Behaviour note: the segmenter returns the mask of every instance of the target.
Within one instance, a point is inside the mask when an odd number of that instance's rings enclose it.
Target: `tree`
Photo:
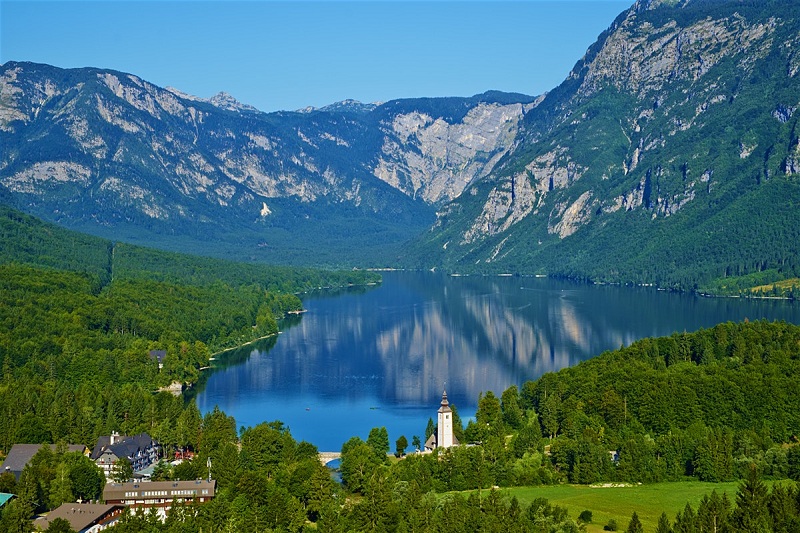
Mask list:
[[[202,422],[200,413],[195,402],[190,402],[181,413],[177,421],[176,434],[178,447],[182,449],[189,448],[195,449],[197,445],[201,424]]]
[[[3,507],[2,516],[0,520],[0,529],[6,533],[29,533],[34,530],[31,518],[34,512],[33,504],[21,498],[15,498],[10,501]]]
[[[63,503],[73,501],[74,497],[73,495],[72,484],[68,465],[63,462],[56,467],[56,474],[51,484],[49,498],[50,509],[54,509],[58,507]]]
[[[787,476],[797,482],[800,482],[800,445],[795,445],[788,450],[786,456],[787,457],[788,469]]]
[[[388,431],[385,427],[376,428],[371,428],[366,444],[372,448],[376,457],[382,462],[386,461],[386,457],[390,450]]]
[[[112,466],[111,475],[111,479],[118,483],[123,483],[133,478],[134,471],[130,461],[127,457],[123,457],[116,460]]]
[[[634,511],[632,515],[631,519],[626,530],[627,533],[644,533],[644,530],[637,513]]]
[[[729,529],[729,521],[731,510],[731,506],[726,494],[724,492],[721,498],[715,490],[709,496],[704,496],[699,505],[697,515],[697,521],[699,530],[712,532],[725,531]]]
[[[522,424],[524,420],[524,414],[522,410],[519,406],[519,392],[516,385],[512,385],[503,392],[501,396],[501,405],[503,420],[508,427],[515,429],[519,428]]]
[[[3,472],[0,476],[0,492],[9,494],[16,493],[16,484],[17,486],[16,478],[13,473],[9,472]]]
[[[465,442],[464,431],[463,423],[458,412],[457,406],[454,404],[449,404],[452,412],[452,420],[453,434],[460,444],[461,443]]]
[[[421,443],[420,438],[418,435],[414,435],[412,439],[412,445],[416,450],[420,450],[421,446]]]
[[[679,511],[676,516],[675,524],[673,528],[674,533],[697,533],[697,517],[691,505],[687,502],[682,513]]]
[[[487,391],[485,395],[479,395],[478,406],[475,417],[478,425],[481,427],[486,427],[491,435],[501,436],[505,434],[505,425],[503,421],[503,414],[501,408],[500,400],[496,397],[492,391]]]
[[[363,493],[365,489],[367,481],[377,467],[382,464],[383,460],[378,459],[373,448],[357,437],[353,437],[344,444],[341,451],[341,456],[340,471],[343,483],[350,491]]]
[[[665,512],[663,512],[659,518],[657,526],[655,533],[672,533],[672,531],[669,519]]]
[[[541,422],[546,433],[550,438],[552,440],[558,432],[559,428],[559,418],[561,407],[561,399],[557,394],[551,393],[543,403],[540,413]]]
[[[436,429],[436,428],[432,419],[433,418],[429,418],[429,419],[426,426],[425,433],[425,437],[426,443],[428,438],[435,433]]]
[[[319,468],[315,468],[308,483],[308,492],[305,499],[307,517],[312,521],[315,522],[321,519],[325,509],[333,500],[333,495],[337,488],[337,484],[332,479],[328,468],[316,462]]]
[[[396,441],[396,451],[395,455],[398,457],[401,457],[405,455],[405,450],[408,446],[408,442],[405,436],[401,435]]]
[[[105,483],[105,477],[101,469],[90,459],[80,454],[68,454],[73,456],[70,462],[69,478],[71,482],[72,490],[74,497],[80,500],[87,501],[100,499]]]
[[[197,447],[202,457],[214,456],[212,455],[226,443],[237,443],[237,437],[236,422],[234,418],[225,414],[216,405],[213,410],[204,416],[202,424],[201,437]],[[187,427],[192,426],[189,420]]]
[[[154,467],[151,477],[152,481],[169,481],[172,477],[172,469],[169,463],[165,462],[167,461],[160,460]]]
[[[752,533],[770,532],[768,502],[768,489],[761,479],[755,465],[751,465],[744,480],[740,484],[736,498],[736,506],[732,516],[732,525],[736,531]]]

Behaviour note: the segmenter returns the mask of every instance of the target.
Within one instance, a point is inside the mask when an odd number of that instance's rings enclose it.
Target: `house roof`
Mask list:
[[[156,360],[160,363],[164,363],[163,362],[166,356],[166,350],[150,350],[148,353],[150,357]]]
[[[121,510],[125,507],[120,505],[91,504],[65,503],[55,510],[48,513],[46,517],[38,519],[34,522],[34,526],[42,530],[47,529],[52,521],[57,518],[62,518],[68,521],[72,529],[80,532],[99,522],[103,521],[115,512]]]
[[[143,433],[130,437],[120,436],[118,441],[110,445],[111,436],[102,436],[98,438],[98,441],[91,454],[92,460],[96,460],[107,450],[111,452],[118,457],[134,457],[139,451],[144,450],[151,446],[154,441],[147,433]]]
[[[11,498],[15,496],[14,494],[4,493],[0,493],[0,508],[2,508]]]
[[[3,463],[0,467],[0,471],[4,472],[8,470],[15,473],[17,475],[22,472],[24,467],[41,448],[45,444],[14,444]],[[84,445],[67,445],[67,452],[76,452],[83,453],[86,448]],[[57,446],[51,443],[50,447],[55,453]]]
[[[100,436],[89,457],[93,460],[97,460],[103,452],[110,444],[111,436]],[[124,439],[128,437],[120,437]]]
[[[191,481],[151,481],[115,483],[107,483],[104,488],[103,497],[104,501],[120,501],[134,499],[142,499],[147,497],[145,493],[164,492],[163,498],[169,500],[176,498],[188,499],[194,496],[208,498],[215,497],[216,480],[209,481],[204,479]],[[137,496],[130,496],[134,491]],[[203,494],[203,490],[208,491]]]

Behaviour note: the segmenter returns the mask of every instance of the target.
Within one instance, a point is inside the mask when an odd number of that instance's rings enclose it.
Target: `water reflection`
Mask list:
[[[467,277],[454,278],[432,273],[386,273],[383,285],[371,290],[344,291],[310,296],[303,301],[309,313],[282,324],[283,334],[258,345],[225,355],[224,366],[214,372],[196,398],[203,412],[218,405],[244,425],[253,425],[265,420],[283,419],[298,438],[305,438],[326,449],[337,449],[352,435],[366,436],[371,426],[386,425],[391,437],[421,435],[428,417],[434,415],[445,382],[450,399],[466,417],[474,413],[479,393],[490,390],[499,395],[504,389],[645,337],[694,330],[728,320],[768,318],[800,323],[800,307],[787,302],[708,299],[641,289],[583,285],[539,278]]]

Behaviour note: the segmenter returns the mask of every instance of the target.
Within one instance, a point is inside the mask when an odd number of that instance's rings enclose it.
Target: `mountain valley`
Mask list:
[[[800,276],[800,141],[796,130],[800,97],[800,7],[793,3],[690,0],[678,2],[640,0],[616,19],[557,88],[542,96],[489,92],[469,98],[420,98],[368,104],[351,101],[290,112],[263,113],[223,93],[207,100],[155,86],[134,75],[93,68],[66,70],[39,64],[10,62],[0,66],[0,196],[13,207],[68,227],[114,239],[182,251],[270,263],[347,267],[440,268],[450,272],[542,274],[616,283],[653,284],[659,287],[731,293]]]

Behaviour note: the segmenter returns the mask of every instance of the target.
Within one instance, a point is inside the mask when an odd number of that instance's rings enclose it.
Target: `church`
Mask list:
[[[437,431],[432,434],[426,441],[424,446],[426,451],[431,451],[437,448],[448,448],[459,445],[459,443],[453,432],[453,414],[448,402],[446,390],[444,389],[440,406],[437,415]]]

